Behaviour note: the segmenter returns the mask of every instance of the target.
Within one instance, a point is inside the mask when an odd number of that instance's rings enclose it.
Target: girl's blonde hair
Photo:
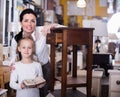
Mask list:
[[[23,38],[19,40],[18,45],[19,47],[20,45],[21,44],[23,40],[30,40],[32,43],[33,47],[35,47],[35,43],[33,39],[34,38],[28,37],[23,37]]]

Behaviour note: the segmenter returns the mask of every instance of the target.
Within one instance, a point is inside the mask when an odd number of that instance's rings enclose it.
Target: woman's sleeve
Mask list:
[[[46,36],[42,34],[44,33],[41,32],[43,28],[43,26],[42,26],[38,28],[40,29],[35,32],[35,36],[32,37],[35,38],[36,42],[35,41],[36,49],[36,54],[37,54],[41,53],[46,45]]]
[[[40,39],[36,41],[36,54],[37,54],[41,53],[46,45],[46,37],[41,35],[41,38]]]
[[[16,51],[17,47],[17,43],[13,37],[11,45],[11,55],[10,53],[11,59],[11,63],[10,61],[11,64],[15,62],[17,56]]]
[[[10,77],[10,84],[9,82],[10,87],[16,90],[19,89],[21,89],[21,85],[22,84],[18,83],[18,74],[16,70],[16,69],[12,71]]]

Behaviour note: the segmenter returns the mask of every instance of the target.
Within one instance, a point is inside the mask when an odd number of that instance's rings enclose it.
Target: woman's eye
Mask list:
[[[28,22],[28,20],[24,20],[24,22]]]
[[[33,20],[31,21],[34,23],[37,21]]]

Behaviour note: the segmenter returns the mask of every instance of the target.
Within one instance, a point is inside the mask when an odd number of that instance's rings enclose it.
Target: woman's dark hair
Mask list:
[[[37,15],[36,14],[32,9],[28,8],[28,9],[23,10],[20,15],[20,22],[22,22],[23,18],[24,15],[27,14],[33,14],[37,19]]]

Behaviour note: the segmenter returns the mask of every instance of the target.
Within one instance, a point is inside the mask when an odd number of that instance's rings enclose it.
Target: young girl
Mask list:
[[[30,38],[23,38],[19,41],[18,46],[18,50],[21,54],[22,59],[20,61],[16,62],[15,63],[15,71],[14,69],[11,73],[10,80],[10,87],[16,90],[17,90],[16,97],[40,97],[39,92],[39,88],[35,87],[31,88],[28,88],[24,85],[23,80],[30,79],[35,79],[37,77],[43,77],[42,68],[40,63],[36,62],[32,59],[34,51],[34,47],[35,47],[34,41]]]

